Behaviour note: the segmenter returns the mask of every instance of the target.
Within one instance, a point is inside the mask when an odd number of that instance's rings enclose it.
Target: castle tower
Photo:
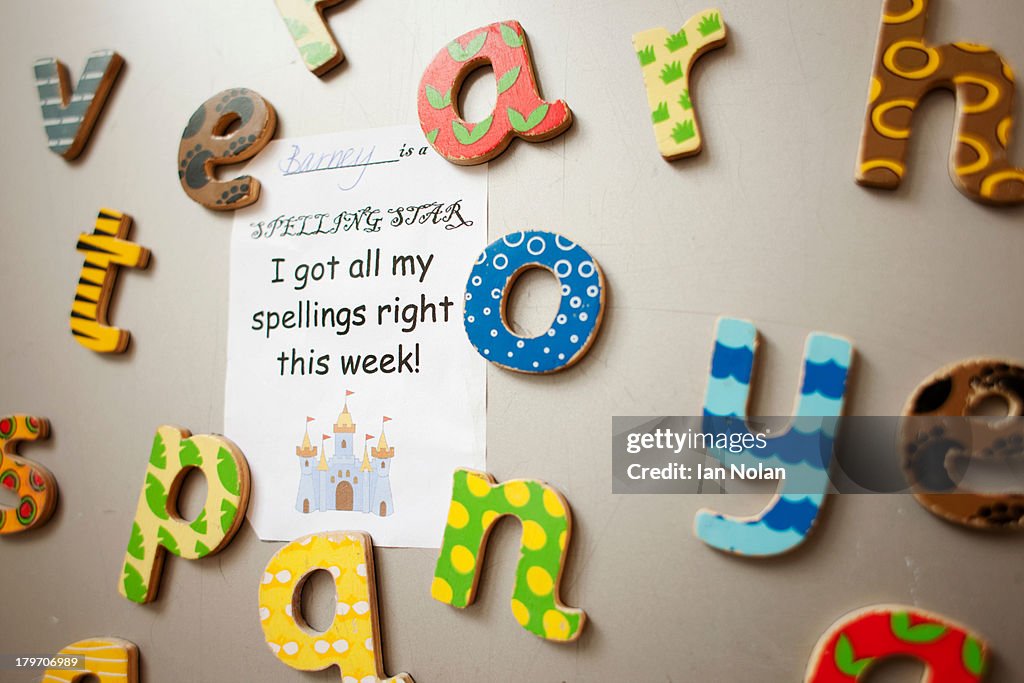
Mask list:
[[[315,464],[318,449],[311,444],[308,432],[308,418],[307,427],[301,444],[294,449],[299,460],[301,470],[299,486],[296,502],[296,510],[302,513],[309,513],[319,509],[319,487],[316,482],[319,477]]]
[[[326,510],[356,510],[356,488],[355,480],[358,476],[358,466],[355,458],[353,441],[356,428],[348,408],[346,399],[345,404],[333,428],[334,436],[334,452],[328,463],[329,481],[327,485],[328,495]]]
[[[389,447],[382,424],[381,434],[377,446],[371,449],[371,458],[370,465],[374,473],[374,484],[370,502],[370,512],[383,517],[394,513],[394,507],[389,476],[390,465],[394,454],[394,447]],[[385,417],[383,421],[388,422],[390,418]]]
[[[333,427],[335,447],[334,452],[334,457],[341,458],[345,458],[354,461],[354,449],[353,438],[356,430],[356,426],[352,419],[348,408],[346,399],[343,409]]]
[[[317,510],[322,511],[329,509],[327,506],[329,496],[328,493],[329,469],[323,447],[321,451],[316,469],[315,480],[317,488]]]
[[[367,441],[364,439],[364,449],[361,466],[359,472],[359,487],[358,492],[360,505],[359,508],[361,512],[369,512],[375,482],[375,478],[369,458],[368,452]]]

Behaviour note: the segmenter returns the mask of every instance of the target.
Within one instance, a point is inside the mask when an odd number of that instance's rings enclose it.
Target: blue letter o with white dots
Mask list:
[[[549,373],[568,368],[584,355],[597,333],[603,315],[604,279],[596,260],[582,247],[557,234],[540,231],[523,231],[510,234],[491,243],[478,257],[470,274],[465,295],[464,324],[470,343],[486,359],[508,369],[528,373]],[[543,268],[552,272],[559,281],[561,296],[559,308],[551,327],[544,334],[531,338],[518,336],[512,332],[506,322],[505,305],[510,289],[519,275],[532,268]]]

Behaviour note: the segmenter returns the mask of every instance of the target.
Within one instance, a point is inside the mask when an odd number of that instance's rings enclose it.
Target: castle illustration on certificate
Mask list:
[[[306,417],[306,428],[301,443],[296,446],[295,453],[299,460],[299,481],[295,509],[305,514],[322,511],[356,511],[385,517],[394,513],[395,508],[389,476],[391,464],[395,454],[395,448],[389,446],[385,432],[385,424],[393,418],[382,416],[378,438],[371,434],[364,434],[362,456],[358,457],[355,450],[356,426],[348,406],[348,397],[354,393],[347,390],[344,406],[331,428],[331,433],[322,433],[320,447],[312,444],[309,434],[309,425],[318,421],[313,417]],[[328,458],[327,441],[332,440],[331,454]],[[376,438],[374,446],[368,445]]]

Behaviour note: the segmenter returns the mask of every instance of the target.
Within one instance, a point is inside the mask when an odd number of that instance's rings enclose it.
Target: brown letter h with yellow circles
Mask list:
[[[997,53],[985,46],[962,42],[935,46],[928,44],[924,39],[929,0],[884,0],[882,22],[877,46],[868,108],[859,155],[856,179],[861,185],[889,189],[898,188],[906,169],[906,153],[914,109],[926,94],[939,87],[953,91],[957,102],[956,121],[950,159],[950,171],[954,184],[972,200],[997,205],[1024,204],[1024,170],[1009,164],[1007,147],[1013,125],[1012,112],[1015,89],[1013,72]]]

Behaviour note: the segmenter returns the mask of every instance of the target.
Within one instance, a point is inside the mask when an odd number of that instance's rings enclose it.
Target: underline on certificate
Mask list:
[[[285,176],[332,170],[340,170],[378,165],[396,163],[400,161],[399,159],[394,159],[390,160],[385,160],[351,164],[341,166],[333,167],[316,168],[305,170],[294,171],[282,174]]]

